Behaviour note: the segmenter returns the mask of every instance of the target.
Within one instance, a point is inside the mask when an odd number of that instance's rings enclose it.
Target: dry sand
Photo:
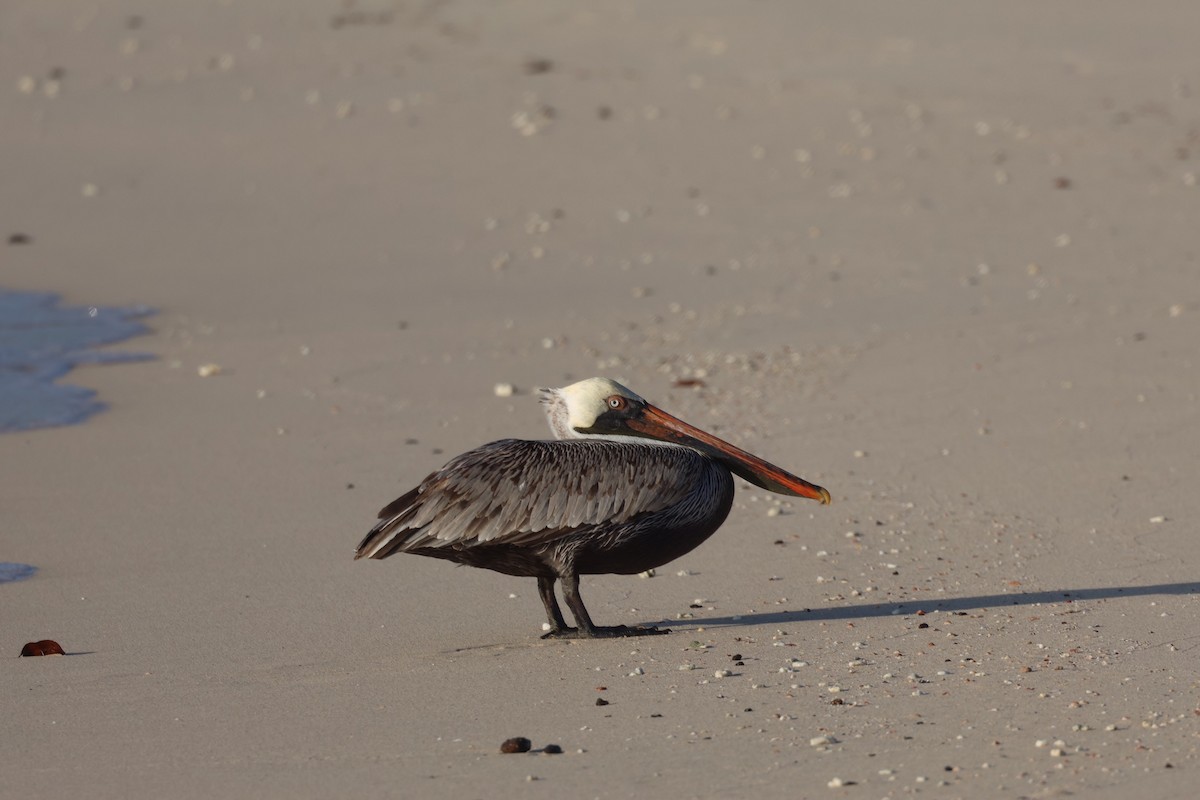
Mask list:
[[[113,407],[82,426],[0,436],[0,559],[38,565],[33,579],[0,586],[0,795],[8,797],[850,797],[1190,797],[1198,780],[1200,344],[1200,4],[1078,0],[1054,3],[632,3],[54,2],[7,0],[0,12],[0,234],[27,233],[31,244],[0,247],[5,287],[64,292],[67,303],[155,305],[154,334],[124,344],[158,360],[73,372]],[[600,623],[671,622],[670,637],[547,644],[534,582],[413,557],[353,563],[351,551],[381,506],[455,453],[497,437],[548,435],[530,388],[609,374],[673,412],[832,489],[829,509],[742,489],[728,524],[704,546],[646,579],[587,578],[583,591]],[[565,754],[499,755],[500,742],[518,734]],[[16,659],[24,642],[56,638],[71,656]]]

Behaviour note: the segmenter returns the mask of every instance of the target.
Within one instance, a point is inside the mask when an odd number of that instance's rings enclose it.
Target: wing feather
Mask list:
[[[355,557],[383,558],[394,553],[423,548],[464,547],[485,543],[521,545],[549,541],[584,526],[624,522],[636,516],[662,510],[683,501],[701,479],[706,463],[704,457],[688,448],[647,442],[603,440],[535,441],[511,440],[497,441],[458,456],[380,512],[379,520],[359,545]]]

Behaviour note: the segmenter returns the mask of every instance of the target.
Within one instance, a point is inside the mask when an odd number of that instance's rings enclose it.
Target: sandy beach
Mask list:
[[[0,797],[894,798],[1191,797],[1200,778],[1200,491],[1200,55],[1195,1],[1016,3],[613,3],[292,1],[169,3],[9,0],[0,11],[0,288],[60,293],[70,306],[153,306],[149,333],[114,346],[154,360],[78,368],[64,380],[96,390],[109,409],[80,425],[0,435],[0,561],[37,566],[33,577],[0,585]],[[582,590],[598,622],[671,626],[669,637],[543,642],[536,582],[413,556],[355,563],[352,552],[380,508],[456,454],[495,438],[549,438],[534,390],[595,375],[615,378],[665,409],[831,490],[829,508],[740,485],[730,519],[708,543],[651,576],[587,576]],[[564,752],[500,755],[500,742],[516,735]],[[24,643],[56,639],[68,656],[19,659]]]

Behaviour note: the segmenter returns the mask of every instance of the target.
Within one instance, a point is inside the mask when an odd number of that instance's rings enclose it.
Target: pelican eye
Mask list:
[[[624,410],[627,406],[627,400],[623,397],[619,395],[613,395],[607,399],[607,405],[614,410]]]

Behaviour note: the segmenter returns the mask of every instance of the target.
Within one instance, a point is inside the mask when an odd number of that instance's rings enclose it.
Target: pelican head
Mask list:
[[[608,378],[596,377],[577,382],[566,387],[555,389],[548,388],[539,390],[540,399],[545,409],[551,429],[557,439],[585,438],[601,434],[600,430],[595,430],[598,420],[622,405],[637,404],[646,405],[646,401],[628,388]],[[620,433],[614,430],[609,435]]]
[[[831,501],[829,492],[691,425],[657,408],[629,389],[610,379],[597,377],[581,381],[560,389],[541,389],[540,394],[552,431],[557,439],[603,438],[642,438],[691,448],[721,463],[733,472],[755,485],[776,493],[815,499],[826,505]]]

